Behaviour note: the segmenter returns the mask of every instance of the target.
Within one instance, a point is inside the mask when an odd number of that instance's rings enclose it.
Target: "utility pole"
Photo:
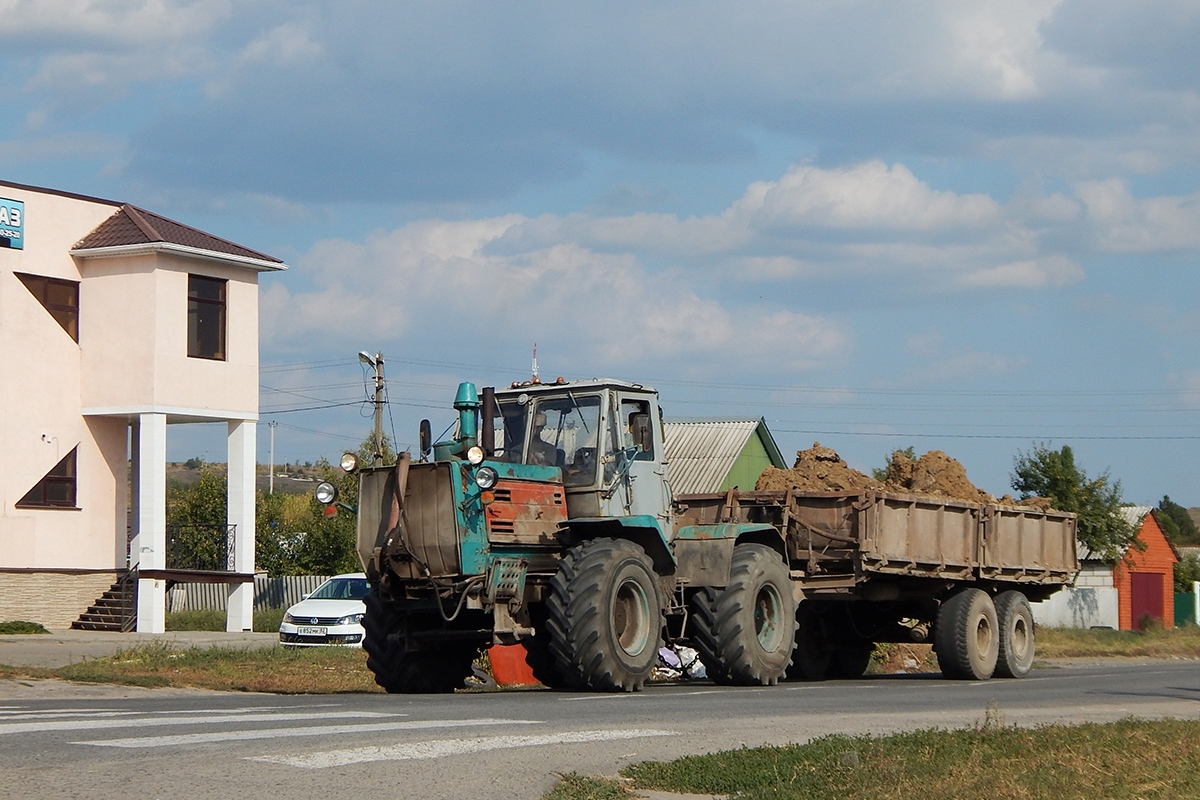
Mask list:
[[[269,484],[268,495],[273,494],[274,474],[274,456],[275,434],[275,429],[278,423],[275,421],[269,421],[268,425],[270,429],[269,468]]]
[[[366,351],[362,351],[358,355],[360,361],[374,368],[375,374],[374,415],[374,443],[373,466],[383,466],[383,413],[384,375],[383,371],[384,359],[381,353],[377,353],[373,358]]]

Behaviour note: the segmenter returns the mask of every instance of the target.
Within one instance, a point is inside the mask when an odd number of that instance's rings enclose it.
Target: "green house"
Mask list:
[[[665,422],[664,430],[669,480],[674,496],[722,492],[736,486],[740,491],[753,491],[758,478],[766,467],[788,468],[763,419],[754,420],[718,420]]]

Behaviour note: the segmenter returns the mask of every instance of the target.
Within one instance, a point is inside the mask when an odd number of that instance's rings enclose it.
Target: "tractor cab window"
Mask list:
[[[570,486],[590,485],[595,482],[597,463],[597,449],[600,418],[600,397],[595,395],[569,395],[565,397],[540,398],[531,403],[529,440],[525,463],[560,467],[563,471],[564,484]]]
[[[640,461],[644,460],[651,461],[655,459],[653,434],[648,401],[622,398],[619,405],[619,411],[613,422],[612,441],[613,454],[605,459],[605,470],[604,481],[606,485],[616,478],[622,463],[628,460]]]
[[[487,455],[493,460],[511,463],[522,463],[522,459],[525,436],[526,407],[513,400],[498,401],[496,405],[496,416],[494,420],[495,440],[493,444],[493,452]]]

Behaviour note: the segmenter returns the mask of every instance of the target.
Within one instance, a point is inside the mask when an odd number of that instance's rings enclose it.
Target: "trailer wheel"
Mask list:
[[[434,645],[422,650],[406,651],[403,642],[395,635],[403,630],[405,620],[402,614],[391,609],[380,598],[377,589],[373,589],[364,599],[366,610],[362,625],[365,631],[364,648],[367,653],[367,665],[373,674],[376,683],[390,693],[447,693],[464,686],[466,678],[472,674],[472,663],[478,655],[478,646],[467,642],[451,642]]]
[[[661,642],[663,618],[656,577],[649,558],[640,546],[625,540],[600,538],[587,541],[569,550],[560,562],[558,571],[552,579],[546,603],[549,644],[559,672],[569,685],[603,691],[639,691],[654,667]]]
[[[833,651],[830,668],[830,676],[840,678],[858,678],[863,676],[869,667],[874,648],[873,643],[868,641],[851,644],[838,648]]]
[[[935,633],[935,648],[940,669],[946,677],[971,680],[987,680],[995,673],[1000,647],[1000,633],[995,605],[987,593],[977,588],[966,588],[950,597],[939,608]]]
[[[704,665],[707,677],[718,685],[728,685],[732,683],[727,667],[721,657],[720,645],[715,632],[716,622],[716,612],[715,605],[720,590],[710,587],[702,587],[693,593],[689,601],[689,614],[688,619],[690,642],[698,653],[701,661]]]
[[[1000,593],[994,600],[999,628],[999,654],[995,672],[997,677],[1006,678],[1025,677],[1031,669],[1035,652],[1035,629],[1032,610],[1024,594],[1014,589]]]
[[[820,619],[812,600],[800,602],[796,612],[797,626],[791,664],[786,673],[788,680],[822,681],[831,675],[833,650],[822,629]]]

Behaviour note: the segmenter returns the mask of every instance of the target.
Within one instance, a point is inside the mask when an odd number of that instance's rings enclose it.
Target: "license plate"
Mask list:
[[[328,633],[326,627],[304,626],[297,626],[297,634],[303,636],[324,636]]]

